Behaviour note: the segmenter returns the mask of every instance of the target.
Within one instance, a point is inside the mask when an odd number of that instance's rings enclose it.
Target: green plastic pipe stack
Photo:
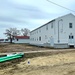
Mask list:
[[[9,56],[2,57],[0,58],[0,62],[4,62],[5,61],[14,59],[22,57],[24,54],[25,53],[19,53],[17,54],[13,54]]]

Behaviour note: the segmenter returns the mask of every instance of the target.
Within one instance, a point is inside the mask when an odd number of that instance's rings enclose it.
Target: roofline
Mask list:
[[[46,25],[56,20],[54,19],[41,26],[31,31],[30,33]]]
[[[26,35],[24,36],[22,36],[23,37],[25,37],[25,36],[27,37],[30,37],[30,36],[26,36]],[[16,37],[21,37],[19,36],[13,36]]]
[[[29,39],[31,37],[29,36],[15,36],[16,39]]]
[[[54,21],[59,18],[66,16],[70,14],[74,16],[75,18],[75,15],[74,15],[71,13],[64,15],[56,18],[43,25],[31,31],[30,33],[46,25]]]
[[[62,16],[57,17],[56,19],[61,18],[68,15],[73,15],[75,18],[75,15],[71,14],[73,13],[70,13],[66,14]]]

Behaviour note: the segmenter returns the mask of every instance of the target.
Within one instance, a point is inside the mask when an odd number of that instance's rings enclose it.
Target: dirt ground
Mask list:
[[[4,44],[0,45],[0,53],[9,52],[20,52],[27,51],[31,51],[38,50],[36,51],[41,50],[45,50],[47,48],[42,48],[34,46],[32,46],[25,44],[5,44],[3,45]]]
[[[72,51],[64,52],[50,53],[49,52],[47,53],[48,52],[44,53],[29,54],[26,55],[22,58],[10,61],[4,62],[5,63],[0,63],[0,75],[75,75],[75,52],[74,50]],[[18,48],[22,48],[22,46],[25,51],[26,47],[27,47],[29,51],[31,47],[33,51],[35,47],[36,51],[37,49],[37,47],[30,46],[26,46],[25,49],[23,45],[11,45],[13,46],[21,46]],[[8,45],[4,48],[9,48],[9,50],[3,49],[5,50],[4,52],[8,51],[12,49],[13,50],[10,45]],[[47,49],[45,48],[39,48],[42,49]],[[1,46],[0,49],[2,48]],[[14,48],[15,51],[15,47]]]

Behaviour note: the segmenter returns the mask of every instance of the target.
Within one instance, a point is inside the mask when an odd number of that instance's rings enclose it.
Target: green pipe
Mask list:
[[[20,53],[18,54],[13,54],[9,56],[1,57],[0,60],[3,59],[4,59],[16,56],[21,56],[25,54]]]
[[[8,56],[2,57],[0,58],[0,62],[3,62],[8,60],[12,60],[13,59],[22,57],[24,54],[25,53],[18,53],[20,54],[15,54]]]
[[[0,62],[4,62],[5,61],[14,59],[22,57],[23,56],[15,56],[17,57],[13,57],[0,60]]]

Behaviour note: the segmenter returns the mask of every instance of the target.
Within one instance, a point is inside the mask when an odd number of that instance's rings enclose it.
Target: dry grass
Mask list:
[[[35,47],[37,46],[32,46],[25,44],[8,44],[4,45],[0,45],[0,53],[7,52],[16,52],[29,51],[40,50],[41,49],[45,50],[45,48]]]

